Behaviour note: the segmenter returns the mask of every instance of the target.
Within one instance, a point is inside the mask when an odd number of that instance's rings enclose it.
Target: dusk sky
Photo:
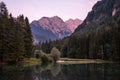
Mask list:
[[[15,17],[18,16],[20,14],[24,14],[24,16],[27,16],[29,18],[30,22],[34,20],[37,20],[44,16],[48,17],[57,16],[61,17],[64,21],[69,19],[70,18],[74,19],[76,18],[80,18],[78,19],[84,20],[87,15],[90,10],[91,12],[92,6],[99,0],[3,0],[1,1],[5,2],[10,13],[11,12]]]

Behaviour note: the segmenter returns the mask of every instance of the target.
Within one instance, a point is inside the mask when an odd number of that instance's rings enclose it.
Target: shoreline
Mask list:
[[[116,62],[109,61],[98,59],[81,59],[67,58],[62,58],[58,60],[57,63],[62,64],[92,64],[97,63],[95,64],[106,63],[114,63]]]
[[[61,64],[95,64],[93,63],[98,64],[99,64],[102,63],[100,64],[105,63],[120,63],[118,62],[108,61],[100,59],[83,59],[69,58],[61,58],[57,61],[56,62],[56,63]],[[4,62],[0,62],[0,65],[33,65],[40,64],[43,62],[39,59],[33,58],[26,58],[22,61],[20,61],[15,64],[11,64]]]

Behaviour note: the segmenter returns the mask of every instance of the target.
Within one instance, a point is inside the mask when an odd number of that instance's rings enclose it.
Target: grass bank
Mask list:
[[[25,58],[24,60],[19,62],[18,64],[31,64],[29,65],[41,64],[42,63],[41,59],[33,58]]]
[[[83,59],[69,58],[60,58],[57,62],[57,63],[64,64],[82,64],[95,63],[111,63],[111,61],[107,61],[99,59]]]

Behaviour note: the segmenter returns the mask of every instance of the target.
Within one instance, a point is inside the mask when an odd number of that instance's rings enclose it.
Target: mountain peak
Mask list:
[[[61,18],[57,16],[54,16],[50,18],[57,18],[61,19]]]
[[[31,28],[35,41],[40,41],[42,42],[50,40],[54,40],[63,38],[72,34],[72,33],[79,24],[81,24],[81,20],[77,19],[73,20],[74,19],[69,19],[68,21],[64,22],[61,18],[57,16],[52,16],[54,17],[43,17],[37,21],[33,22],[30,24]]]
[[[74,31],[77,27],[79,25],[82,23],[82,20],[75,18],[77,19],[72,19],[70,18],[69,20],[65,21],[66,25],[69,27],[72,32],[74,32]]]

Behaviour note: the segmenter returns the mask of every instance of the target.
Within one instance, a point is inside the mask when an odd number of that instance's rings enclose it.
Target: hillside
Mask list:
[[[63,49],[62,49],[64,57],[83,58],[89,58],[96,59],[97,58],[101,59],[110,60],[119,61],[120,59],[120,41],[119,43],[120,37],[120,0],[103,0],[99,1],[93,6],[92,11],[89,12],[86,18],[81,25],[77,27],[73,34],[67,39],[64,41],[67,41],[67,45],[65,42],[65,45]]]
[[[89,12],[86,18],[81,25],[76,28],[74,33],[77,34],[81,34],[83,32],[89,32],[96,29],[98,27],[102,25],[105,25],[110,19],[118,14],[119,14],[119,8],[120,10],[119,6],[120,0],[103,0],[99,1],[93,6],[92,11]]]

